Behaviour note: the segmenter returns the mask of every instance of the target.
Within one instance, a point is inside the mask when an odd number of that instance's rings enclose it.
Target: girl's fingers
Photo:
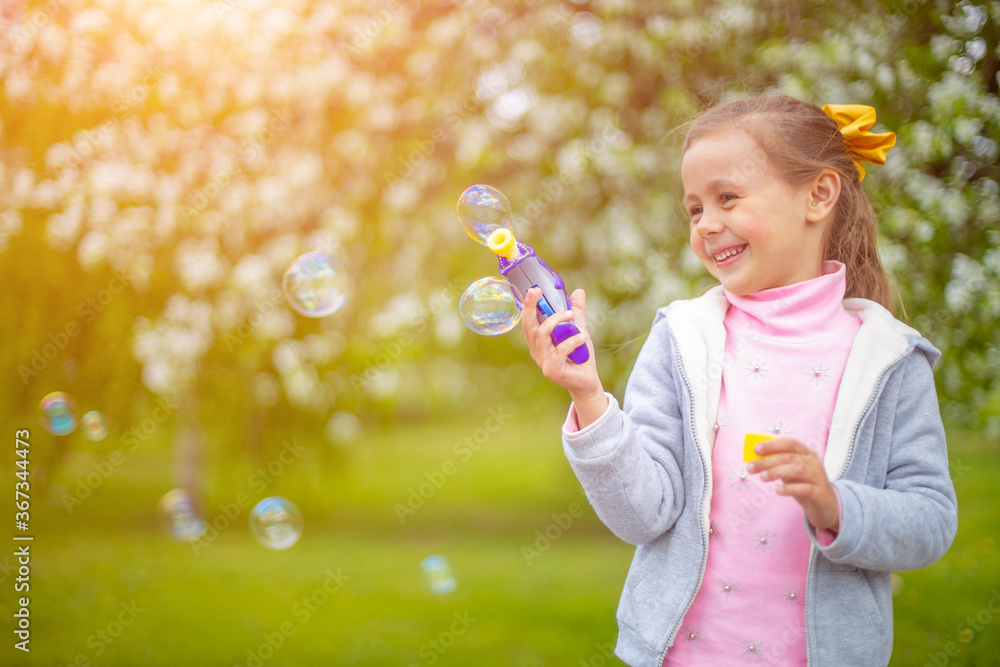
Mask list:
[[[552,332],[559,323],[568,321],[572,322],[574,318],[572,311],[556,311],[553,315],[546,318],[539,326],[539,334],[551,335]]]
[[[554,354],[555,358],[559,359],[564,363],[570,354],[578,347],[587,343],[583,333],[578,333],[564,340],[554,348]]]
[[[748,472],[753,473],[760,473],[766,470],[770,470],[777,466],[787,464],[795,460],[797,455],[783,452],[767,455],[754,461],[748,462],[747,467]]]
[[[528,290],[522,305],[522,328],[524,332],[526,340],[530,346],[538,325],[537,317],[531,317],[536,311],[537,304],[541,294],[541,289],[533,288]]]
[[[789,496],[798,499],[810,499],[814,497],[818,489],[815,484],[801,483],[783,483],[776,488],[776,494],[784,496]]]
[[[544,356],[551,347],[551,343],[547,343],[546,338],[539,333],[540,324],[537,315],[537,304],[542,295],[541,290],[537,288],[533,288],[528,291],[523,305],[522,316],[522,326],[529,349],[533,358],[541,365]]]
[[[785,483],[806,482],[812,484],[816,483],[816,474],[812,467],[801,461],[792,461],[792,462],[773,467],[761,473],[761,479],[765,481],[780,480]]]
[[[575,324],[582,332],[586,331],[586,295],[584,289],[577,289],[571,294],[570,298],[571,310],[573,314],[573,319]]]
[[[802,454],[813,453],[813,451],[805,445],[797,440],[786,437],[780,437],[763,441],[755,446],[755,451],[763,456],[770,454],[785,453],[793,453]]]

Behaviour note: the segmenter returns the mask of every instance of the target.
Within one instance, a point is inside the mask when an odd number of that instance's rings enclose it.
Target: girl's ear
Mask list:
[[[841,191],[841,178],[838,172],[831,169],[825,169],[811,183],[808,194],[807,211],[806,219],[810,222],[820,222],[827,218],[833,211],[839,199]]]

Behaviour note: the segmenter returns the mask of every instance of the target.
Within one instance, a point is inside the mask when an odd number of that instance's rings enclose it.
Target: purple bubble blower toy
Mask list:
[[[509,200],[499,191],[487,185],[473,185],[461,195],[458,204],[458,217],[463,227],[472,239],[489,248],[498,258],[499,272],[513,288],[519,307],[531,287],[541,288],[542,294],[537,306],[537,318],[540,323],[556,312],[570,310],[570,302],[562,278],[546,264],[531,247],[516,239],[510,228],[513,216]],[[560,322],[552,332],[552,340],[555,345],[581,332],[572,322]],[[589,349],[584,343],[569,353],[569,359],[579,364],[589,360]],[[497,333],[503,333],[517,324],[516,318],[510,325]],[[482,282],[477,280],[470,289]],[[474,331],[485,332],[470,326]]]

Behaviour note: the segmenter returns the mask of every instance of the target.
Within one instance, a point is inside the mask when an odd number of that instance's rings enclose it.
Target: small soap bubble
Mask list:
[[[173,489],[162,496],[158,504],[159,514],[168,532],[175,541],[182,542],[192,542],[200,538],[206,532],[207,526],[201,516],[194,498],[191,493],[183,489]]]
[[[303,528],[303,519],[301,513],[295,504],[283,497],[271,497],[260,501],[251,511],[249,520],[251,532],[261,545],[272,550],[284,550],[294,545],[300,539]]]
[[[519,323],[522,313],[522,303],[507,280],[494,277],[487,277],[478,280],[469,285],[460,300],[459,309],[462,318],[469,329],[478,334],[491,336],[503,334],[511,330]]]
[[[69,434],[76,428],[77,424],[75,413],[76,408],[72,397],[63,392],[52,392],[45,396],[40,403],[43,426],[52,434],[61,436]]]
[[[436,555],[430,555],[422,561],[422,567],[427,585],[434,594],[441,595],[447,594],[453,591],[457,586],[457,582],[447,562],[442,556]]]
[[[90,411],[82,416],[80,423],[83,433],[87,439],[95,442],[103,440],[107,435],[106,421],[103,414],[97,411]]]
[[[895,573],[890,573],[890,583],[891,591],[892,595],[898,595],[903,589],[904,585],[903,578]]]
[[[329,316],[341,308],[346,301],[350,286],[346,270],[340,262],[329,255],[319,252],[310,252],[300,256],[290,265],[283,278],[283,291],[289,303],[296,311],[305,316],[315,318]]]
[[[459,219],[467,234],[474,240],[486,246],[490,233],[501,228],[510,230],[512,222],[512,209],[508,200],[498,189],[485,185],[473,185],[463,192],[458,203],[457,210]]]
[[[973,632],[970,628],[966,627],[958,634],[958,641],[962,643],[967,643],[971,642],[974,636]]]

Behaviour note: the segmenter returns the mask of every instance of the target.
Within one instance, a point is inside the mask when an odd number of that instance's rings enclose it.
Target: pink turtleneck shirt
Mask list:
[[[748,475],[742,455],[745,433],[768,433],[796,438],[823,457],[839,384],[860,319],[844,311],[845,265],[824,261],[822,277],[741,297],[726,291],[730,306],[723,322],[727,333],[720,402],[712,455],[713,492],[711,497],[708,560],[702,584],[664,661],[664,667],[697,667],[750,664],[806,665],[804,597],[810,545],[801,506],[792,498],[775,495],[775,482],[762,482],[757,475]],[[820,530],[819,539],[828,544],[835,535]]]

